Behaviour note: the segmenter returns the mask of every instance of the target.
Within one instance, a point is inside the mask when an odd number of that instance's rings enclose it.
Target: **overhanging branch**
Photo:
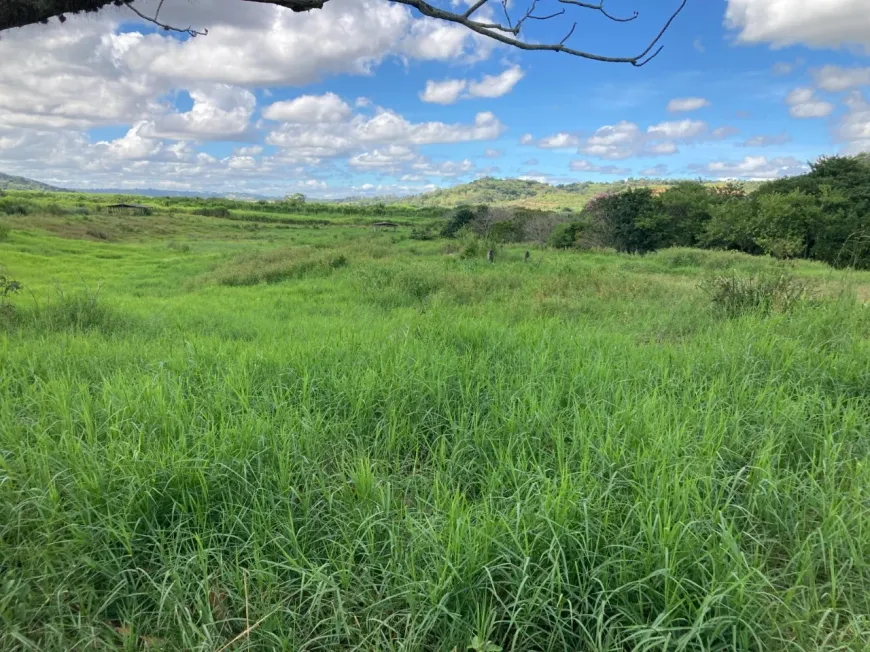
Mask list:
[[[566,7],[595,11],[612,21],[621,23],[637,19],[637,11],[626,17],[614,16],[605,9],[603,0],[596,3],[579,0],[526,0],[525,11],[511,13],[507,0],[492,0],[499,5],[498,9],[487,11],[491,0],[477,0],[461,13],[445,10],[425,0],[382,0],[411,7],[424,16],[461,25],[476,33],[509,46],[528,51],[553,51],[596,61],[612,63],[628,63],[637,67],[645,65],[661,51],[660,41],[689,1],[681,0],[665,24],[643,51],[633,56],[609,56],[598,54],[567,45],[574,33],[577,23],[573,22],[565,37],[555,43],[537,43],[523,38],[522,31],[527,21],[550,21],[566,14]],[[109,5],[126,6],[141,18],[167,30],[182,32],[192,36],[208,33],[188,27],[178,27],[159,21],[159,13],[164,3],[179,0],[165,0],[160,3],[154,16],[148,16],[134,5],[135,0],[0,0],[0,31],[36,23],[44,23],[54,16],[64,21],[66,15],[97,11]],[[330,0],[237,0],[279,6],[298,12],[320,9]],[[539,5],[560,3],[564,8],[536,13]],[[504,20],[494,17],[500,13],[504,14]],[[207,22],[209,16],[203,15],[203,22]]]

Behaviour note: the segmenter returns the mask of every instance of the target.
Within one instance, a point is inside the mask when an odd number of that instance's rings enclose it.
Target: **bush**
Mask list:
[[[9,215],[26,215],[30,214],[30,208],[28,204],[21,202],[11,201],[13,200],[4,198],[0,200],[0,212]]]
[[[582,225],[575,222],[556,224],[551,234],[548,241],[549,246],[560,249],[566,249],[576,246],[578,236],[582,231]]]
[[[8,240],[11,229],[6,225],[0,222],[0,243]]]
[[[452,238],[456,237],[457,233],[475,219],[475,215],[470,207],[465,206],[457,209],[453,214],[448,222],[442,230],[442,237]]]
[[[764,272],[756,275],[742,276],[734,274],[714,276],[702,282],[701,289],[708,295],[714,308],[729,317],[736,317],[753,312],[768,314],[773,311],[788,312],[807,296],[808,289],[807,285],[786,272],[781,270],[772,272]]]

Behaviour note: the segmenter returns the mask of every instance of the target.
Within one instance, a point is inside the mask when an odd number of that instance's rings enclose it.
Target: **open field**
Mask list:
[[[23,284],[0,326],[0,650],[476,650],[480,652],[548,650],[867,650],[870,633],[870,308],[870,275],[729,252],[669,249],[645,256],[533,249],[526,264],[523,247],[500,249],[492,266],[467,243],[410,240],[410,227],[375,232],[368,216],[276,216],[268,222],[179,213],[143,216],[52,214],[0,215],[11,231],[0,245],[0,270]],[[814,289],[790,309],[725,316],[699,285],[713,274],[749,275],[782,268]]]

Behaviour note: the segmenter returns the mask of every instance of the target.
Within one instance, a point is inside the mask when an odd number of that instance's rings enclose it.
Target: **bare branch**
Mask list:
[[[208,34],[208,30],[199,31],[194,29],[190,26],[186,28],[179,28],[163,23],[159,22],[158,18],[159,12],[163,4],[163,0],[161,0],[154,17],[149,17],[141,12],[132,5],[132,1],[127,1],[123,3],[137,15],[141,18],[161,28],[166,31],[171,31],[188,34],[192,37],[200,36],[204,36]]]
[[[649,56],[674,21],[688,3],[688,0],[682,0],[677,8],[671,15],[663,27],[642,52],[633,56],[618,57],[601,55],[568,47],[564,44],[575,31],[576,22],[564,39],[558,43],[532,43],[518,38],[519,30],[523,21],[530,17],[537,0],[534,0],[530,9],[515,27],[510,21],[506,5],[508,0],[501,0],[508,22],[508,27],[481,23],[465,16],[438,8],[423,0],[389,0],[392,2],[412,7],[425,16],[463,25],[473,31],[507,45],[529,51],[554,51],[596,61],[614,63],[628,63],[638,68],[647,64],[661,52],[662,45]],[[626,22],[635,18],[620,19],[612,16],[603,9],[603,0],[598,4],[583,3],[578,0],[559,0],[560,2],[598,11],[610,19],[619,22]]]
[[[470,7],[463,15],[464,18],[469,18],[479,9],[489,1],[487,0],[480,0]]]
[[[608,13],[604,8],[604,0],[601,0],[597,5],[577,0],[558,0],[564,4],[570,4],[584,8],[596,10],[598,11],[611,20],[617,22],[629,22],[637,18],[639,14],[637,11],[634,11],[632,16],[627,18],[618,18]]]
[[[501,22],[490,13],[486,14],[483,20],[476,20],[472,17],[488,4],[489,0],[476,0],[461,14],[440,8],[424,0],[383,0],[391,3],[404,5],[415,9],[424,16],[461,25],[476,33],[509,46],[528,51],[553,51],[600,62],[627,63],[639,67],[647,64],[662,51],[661,40],[689,0],[675,0],[679,5],[658,33],[641,53],[633,56],[605,56],[565,45],[575,32],[577,25],[575,21],[564,38],[557,43],[536,43],[519,37],[526,20],[547,21],[566,14],[565,9],[539,16],[535,11],[539,0],[530,0],[527,10],[515,21],[511,18],[507,0],[500,2],[506,21]],[[179,28],[160,21],[159,16],[166,0],[160,0],[154,16],[147,16],[132,5],[134,0],[0,0],[0,30],[43,22],[55,16],[65,21],[65,14],[97,11],[108,5],[126,6],[142,19],[164,29],[194,36],[207,34],[189,27]],[[298,12],[320,9],[330,0],[238,0],[282,7]],[[557,0],[561,4],[599,12],[608,19],[620,23],[635,20],[638,15],[636,11],[629,17],[618,17],[610,14],[604,7],[605,0],[590,2],[582,0]]]

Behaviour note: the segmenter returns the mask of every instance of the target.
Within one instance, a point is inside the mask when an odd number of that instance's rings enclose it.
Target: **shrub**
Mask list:
[[[549,246],[556,248],[563,249],[574,247],[576,245],[578,236],[582,231],[582,225],[575,222],[556,224],[551,234],[548,241]]]
[[[186,243],[179,243],[175,241],[169,241],[166,245],[168,249],[182,253],[189,253],[191,250],[191,246]]]
[[[9,296],[18,292],[21,290],[21,284],[4,274],[0,274],[0,323],[7,324],[11,322],[14,316],[14,309],[12,305],[8,300]]]
[[[702,282],[701,289],[708,295],[714,308],[729,317],[736,317],[752,312],[767,314],[773,311],[788,312],[807,296],[808,289],[807,285],[793,276],[781,270],[742,277],[735,274],[720,275],[709,278]]]
[[[453,214],[448,222],[442,230],[442,236],[449,238],[455,237],[461,229],[469,224],[475,219],[475,215],[470,207],[465,206],[457,209]]]
[[[436,235],[431,227],[416,227],[412,229],[409,237],[413,240],[423,241],[427,241],[435,239]]]
[[[4,241],[8,240],[11,229],[6,225],[0,222],[0,242],[4,242]]]
[[[21,202],[17,202],[5,198],[0,200],[0,212],[9,215],[26,215],[30,214],[30,208],[28,204]]]

